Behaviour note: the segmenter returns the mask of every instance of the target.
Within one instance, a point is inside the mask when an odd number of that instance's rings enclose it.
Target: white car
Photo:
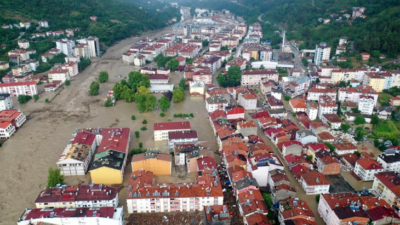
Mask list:
[[[169,221],[168,217],[164,215],[163,218],[166,222],[170,222]]]

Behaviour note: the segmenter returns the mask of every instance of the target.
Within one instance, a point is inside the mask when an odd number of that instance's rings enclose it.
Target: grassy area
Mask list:
[[[400,133],[398,128],[400,125],[400,123],[395,123],[394,121],[388,120],[384,120],[380,122],[372,132],[377,138],[395,138],[400,136]]]
[[[393,96],[387,93],[385,93],[381,92],[380,94],[379,92],[378,101],[381,105],[388,105],[388,104],[390,100]]]
[[[362,62],[359,61],[355,58],[357,57],[351,57],[351,61],[352,61],[353,68],[361,68]]]

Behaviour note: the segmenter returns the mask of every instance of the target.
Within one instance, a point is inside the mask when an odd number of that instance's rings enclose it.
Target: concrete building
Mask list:
[[[55,68],[54,68],[48,72],[48,75],[51,82],[54,81],[61,81],[63,84],[66,80],[70,80],[70,76],[69,71],[68,69],[63,69],[59,67]]]
[[[197,142],[198,140],[198,138],[197,131],[193,130],[188,130],[190,131],[183,130],[185,131],[172,131],[168,132],[168,145],[169,149],[173,149],[175,144],[178,143],[188,143]]]
[[[60,50],[61,52],[62,53],[67,56],[73,56],[74,52],[74,50],[75,42],[72,40],[66,39],[56,40],[56,48]]]
[[[269,154],[265,152],[264,152],[252,156],[247,159],[247,164],[246,168],[248,172],[250,172],[257,181],[257,183],[261,186],[266,187],[268,183],[269,171],[277,169],[282,170],[284,169],[284,165],[282,163],[279,159],[279,158],[272,154]]]
[[[323,174],[316,171],[311,171],[302,174],[300,179],[299,182],[307,195],[312,194],[320,194],[329,193],[330,182],[328,180]]]
[[[315,134],[308,130],[300,130],[296,132],[296,141],[300,142],[303,145],[305,145],[309,143],[317,143],[318,141],[318,140]]]
[[[327,43],[322,42],[318,45],[316,45],[315,53],[314,58],[314,64],[319,65],[321,65],[324,61],[328,61],[330,58],[331,47],[326,44]]]
[[[206,99],[206,108],[209,113],[218,110],[225,110],[225,106],[226,108],[229,104],[228,100],[225,97],[217,95],[218,96],[213,96]]]
[[[343,122],[344,121],[340,119],[337,114],[322,114],[322,121],[324,124],[331,125],[329,126],[333,129],[339,129],[341,125]]]
[[[10,108],[13,108],[13,103],[11,95],[7,93],[0,93],[0,111],[12,109]]]
[[[278,82],[278,80],[279,74],[277,70],[253,70],[251,71],[246,71],[242,73],[241,80],[241,85],[244,86],[250,86],[259,85],[263,82],[272,80],[273,81]]]
[[[377,160],[378,163],[383,167],[385,171],[393,171],[397,173],[400,173],[400,154],[395,150],[387,150],[382,154],[378,155]]]
[[[149,171],[156,175],[171,175],[172,173],[172,158],[171,154],[161,153],[157,150],[149,150],[144,153],[140,154],[137,154],[132,157],[132,171],[144,170]]]
[[[127,205],[128,213],[139,213],[162,212],[189,211],[202,211],[207,206],[223,204],[223,194],[221,184],[215,179],[218,175],[216,171],[205,170],[198,173],[196,183],[176,184],[168,183],[156,184],[154,181],[154,176],[152,172],[141,170],[143,171],[136,171],[131,174],[127,194]]]
[[[193,96],[204,96],[205,94],[205,86],[204,82],[198,81],[191,81],[189,84],[190,95]]]
[[[243,135],[245,137],[247,137],[251,135],[257,135],[257,126],[254,121],[242,121],[237,123],[237,131]]]
[[[378,99],[378,92],[373,89],[369,86],[367,86],[363,85],[356,88],[346,87],[348,88],[340,88],[338,92],[338,100],[342,102],[344,101],[359,102],[360,98],[361,95],[368,96],[372,96],[374,99],[374,105],[375,107]]]
[[[95,130],[91,129],[86,129],[101,136],[101,140],[97,152],[94,157],[93,161],[89,170],[92,182],[106,184],[121,184],[123,180],[124,173],[127,159],[128,151],[130,140],[130,128],[100,128]]]
[[[5,139],[9,138],[15,133],[16,129],[14,125],[10,122],[6,121],[0,121],[0,139]]]
[[[7,93],[11,95],[12,97],[22,95],[27,95],[32,96],[38,94],[37,83],[38,82],[32,81],[25,81],[27,82],[7,83],[0,83],[0,93]]]
[[[257,109],[257,96],[253,94],[249,93],[240,93],[238,97],[238,102],[243,106],[245,110],[253,110]]]
[[[232,216],[229,211],[227,205],[212,205],[210,206],[206,206],[204,207],[203,224],[206,225],[230,225]]]
[[[290,99],[289,102],[290,107],[292,108],[293,112],[306,112],[307,109],[307,105],[305,100],[301,99]]]
[[[12,124],[14,127],[19,128],[26,122],[26,117],[23,113],[18,110],[12,109],[8,110],[4,110],[0,112],[0,121],[4,122],[8,122]]]
[[[325,175],[336,175],[340,174],[341,169],[341,165],[339,161],[335,158],[331,156],[329,152],[325,150],[319,150],[315,155],[317,167],[319,172]]]
[[[358,160],[357,159],[355,166],[354,173],[358,175],[363,181],[372,181],[374,178],[376,173],[383,172],[384,170],[384,168],[376,161],[372,159],[366,158],[362,158]]]
[[[306,112],[310,120],[313,120],[317,119],[318,113],[318,104],[315,104],[311,102],[307,102],[307,108]]]
[[[158,123],[154,123],[154,139],[155,141],[159,141],[168,140],[169,136],[169,132],[185,131],[189,131],[191,130],[189,121],[186,121],[182,122],[172,122]]]
[[[360,95],[360,97],[358,103],[358,108],[361,112],[361,114],[372,115],[374,109],[375,101],[373,97],[371,96],[364,95]]]
[[[318,114],[318,118],[321,119],[323,114],[336,114],[338,109],[338,105],[336,103],[334,99],[333,99],[329,96],[320,96],[319,99]]]
[[[123,207],[102,207],[94,208],[86,207],[84,208],[62,208],[30,209],[26,209],[22,214],[18,221],[17,225],[44,224],[55,224],[59,225],[66,224],[87,224],[110,225],[124,225],[124,212]]]
[[[376,173],[374,179],[372,187],[372,190],[376,191],[379,197],[384,200],[392,206],[397,207],[397,209],[400,205],[400,194],[398,190],[399,190],[400,184],[400,179],[398,173],[399,172],[391,171],[386,171],[388,172],[384,172]]]

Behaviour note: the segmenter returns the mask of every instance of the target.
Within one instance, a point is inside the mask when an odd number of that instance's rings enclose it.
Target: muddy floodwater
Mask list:
[[[44,93],[40,95],[40,99],[36,102],[31,101],[21,106],[14,98],[15,109],[20,109],[27,117],[27,121],[0,149],[0,206],[0,225],[6,225],[15,224],[25,208],[33,208],[35,200],[39,192],[45,188],[47,183],[47,172],[49,167],[55,167],[58,159],[75,129],[93,127],[127,127],[131,129],[131,138],[130,149],[137,148],[139,142],[143,142],[143,148],[156,148],[165,146],[165,143],[155,143],[153,136],[153,122],[167,122],[169,118],[173,121],[182,121],[186,119],[173,118],[173,113],[194,113],[195,117],[189,120],[191,124],[192,129],[197,130],[200,140],[209,141],[211,148],[216,149],[215,137],[209,124],[204,99],[197,97],[188,97],[184,102],[173,104],[165,117],[160,117],[161,110],[155,110],[151,112],[140,114],[135,103],[127,103],[123,101],[118,101],[115,107],[106,108],[102,106],[102,102],[108,90],[112,88],[115,83],[126,77],[130,71],[137,71],[139,68],[121,63],[121,54],[139,39],[132,38],[122,41],[116,45],[111,47],[102,58],[93,60],[92,64],[84,71],[72,79],[71,85],[55,93]],[[88,96],[89,84],[98,78],[99,71],[108,71],[110,78],[108,82],[100,85],[100,91],[99,96]],[[89,176],[70,177],[65,180],[70,185],[87,182]],[[171,73],[171,82],[177,85],[182,75],[181,73]],[[146,131],[141,131],[142,122],[145,118],[148,122]],[[154,37],[168,31],[163,31],[148,33],[149,37]],[[125,190],[120,193],[121,203],[124,207]],[[129,175],[131,171],[129,163],[126,168],[125,175]],[[140,131],[140,138],[135,138],[134,131]],[[170,179],[160,176],[159,181],[164,182]],[[131,120],[132,115],[136,115],[136,121]],[[45,99],[49,99],[51,103],[45,103]],[[170,180],[176,181],[177,177]],[[157,95],[158,99],[162,95]],[[190,175],[188,179],[193,179]]]

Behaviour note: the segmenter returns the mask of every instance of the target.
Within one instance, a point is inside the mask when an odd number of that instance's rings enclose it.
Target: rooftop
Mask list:
[[[154,131],[167,130],[190,130],[190,122],[188,121],[184,121],[182,122],[170,122],[158,123],[154,123]]]
[[[328,179],[321,173],[318,172],[314,170],[314,171],[307,172],[302,174],[301,176],[303,180],[307,183],[308,186],[328,185],[330,185],[330,183]]]
[[[190,131],[174,131],[168,132],[168,138],[169,140],[182,139],[188,139],[197,138],[197,131],[193,130],[188,130]]]
[[[63,218],[86,217],[94,217],[109,218],[113,218],[116,212],[122,213],[122,207],[117,207],[119,208],[114,209],[114,207],[94,207],[90,208],[48,208],[40,209],[42,208],[29,209],[25,210],[24,214],[21,216],[20,221],[27,221],[35,219],[44,218]],[[66,220],[68,219],[63,219]]]
[[[376,161],[372,159],[367,158],[364,158],[357,160],[356,164],[359,164],[363,169],[368,170],[376,170],[383,169],[383,167]]]

